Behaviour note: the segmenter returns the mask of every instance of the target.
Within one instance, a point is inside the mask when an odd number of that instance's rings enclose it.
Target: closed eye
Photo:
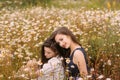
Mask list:
[[[45,53],[50,54],[52,52],[45,51]]]
[[[61,38],[60,41],[63,41],[63,38]]]

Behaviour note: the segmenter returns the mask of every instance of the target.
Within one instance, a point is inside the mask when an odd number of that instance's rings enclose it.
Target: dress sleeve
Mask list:
[[[60,62],[57,58],[53,58],[49,60],[48,63],[44,64],[42,70],[41,68],[41,72],[45,75],[48,74],[52,74],[50,73],[54,72],[55,68],[56,69]]]
[[[44,64],[42,69],[40,69],[41,76],[39,76],[38,80],[63,80],[64,78],[64,68],[63,68],[61,59],[58,57],[53,57],[55,58],[51,58],[48,62],[49,63]]]

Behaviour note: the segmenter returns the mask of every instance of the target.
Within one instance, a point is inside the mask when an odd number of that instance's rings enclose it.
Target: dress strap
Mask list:
[[[75,48],[70,56],[71,59],[73,59],[73,56],[76,50],[80,50],[82,49],[80,48],[76,48],[76,49]]]

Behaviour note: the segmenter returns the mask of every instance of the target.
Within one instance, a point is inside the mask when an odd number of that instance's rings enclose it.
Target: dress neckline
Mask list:
[[[76,48],[75,48],[70,55],[70,57],[73,56],[74,52],[78,49],[79,49],[83,48],[81,46]]]

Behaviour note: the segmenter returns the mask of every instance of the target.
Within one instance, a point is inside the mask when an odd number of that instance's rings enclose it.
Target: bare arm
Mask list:
[[[83,53],[79,50],[77,50],[77,52],[76,50],[73,58],[73,62],[76,64],[77,64],[79,70],[81,75],[83,76],[87,76],[88,73],[87,70],[85,59]]]

